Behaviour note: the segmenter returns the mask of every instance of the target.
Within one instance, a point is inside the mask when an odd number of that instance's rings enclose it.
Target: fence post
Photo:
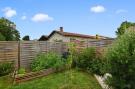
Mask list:
[[[20,67],[20,41],[18,41],[18,70]]]

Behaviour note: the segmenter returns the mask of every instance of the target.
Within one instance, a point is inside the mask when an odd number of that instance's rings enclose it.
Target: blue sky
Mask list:
[[[25,35],[31,35],[29,36],[33,39],[37,39],[42,35],[46,35],[50,34],[51,31],[57,29],[61,26],[65,27],[64,28],[64,31],[68,32],[72,32],[84,34],[93,35],[97,34],[111,37],[115,37],[115,32],[117,28],[121,23],[122,22],[126,20],[128,21],[135,22],[135,0],[0,0],[0,17],[5,17],[16,23],[17,27],[17,28],[21,34],[21,38]]]

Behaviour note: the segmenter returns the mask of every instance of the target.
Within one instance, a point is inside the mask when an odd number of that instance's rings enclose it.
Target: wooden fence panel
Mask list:
[[[86,44],[88,44],[88,47],[98,47],[102,48],[106,47],[111,44],[113,43],[114,39],[101,39],[103,40],[98,40],[90,41]]]
[[[0,41],[0,59],[1,63],[3,61],[15,61],[15,64],[18,65],[18,42],[16,41]],[[17,65],[17,67],[18,67],[18,66]]]
[[[36,41],[24,41],[20,42],[20,67],[24,68],[29,69],[30,64],[31,62],[37,54],[38,54],[39,50],[38,42]]]
[[[30,66],[30,65],[32,61],[36,56],[38,53],[46,53],[52,51],[50,52],[55,52],[61,55],[62,54],[64,49],[63,48],[63,43],[59,42],[54,42],[40,41],[24,41],[20,42],[20,67],[25,68],[29,70]]]

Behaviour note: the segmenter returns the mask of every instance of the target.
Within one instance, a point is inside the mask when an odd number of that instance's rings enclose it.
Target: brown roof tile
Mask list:
[[[55,32],[64,36],[76,37],[85,38],[89,38],[94,39],[96,37],[93,36],[81,34],[75,33],[65,32],[59,31],[55,31]]]

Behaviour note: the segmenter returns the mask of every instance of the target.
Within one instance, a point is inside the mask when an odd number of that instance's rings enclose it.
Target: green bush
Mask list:
[[[102,56],[100,55],[97,56],[97,53],[95,48],[91,47],[92,48],[87,48],[83,50],[83,51],[78,54],[77,59],[75,62],[76,62],[76,65],[77,67],[87,71],[90,73],[93,73],[99,75],[103,75],[104,73],[103,66],[104,68],[103,64],[104,66],[104,60],[102,60]]]
[[[18,74],[25,74],[26,72],[27,71],[23,68],[21,68],[18,70]]]
[[[26,72],[25,68],[20,68],[18,71],[18,76],[22,77],[23,76],[24,76]]]
[[[55,53],[52,52],[48,53],[42,53],[37,55],[37,56],[33,61],[31,65],[32,72],[33,71],[38,71],[44,69],[53,68],[57,68],[65,64],[64,60],[62,59],[60,55],[59,55]]]
[[[14,67],[13,68],[13,63],[11,62],[2,62],[4,63],[0,63],[0,76],[8,75],[8,74],[12,72]]]
[[[113,46],[109,48],[107,53],[106,56],[107,60],[107,64],[106,62],[108,68],[107,72],[111,74],[112,76],[109,80],[108,85],[109,85],[115,89],[135,89],[135,32],[133,31],[127,31],[125,34],[118,38],[116,42],[113,45]]]
[[[88,72],[102,76],[103,76],[105,71],[104,68],[104,62],[105,64],[104,60],[100,59],[101,58],[97,58],[95,59],[94,59],[90,62],[88,67],[87,68]]]
[[[92,60],[94,60],[96,56],[96,53],[95,48],[87,48],[83,50],[78,56],[78,58],[77,63],[76,63],[79,68],[87,69],[87,67],[91,64]]]

